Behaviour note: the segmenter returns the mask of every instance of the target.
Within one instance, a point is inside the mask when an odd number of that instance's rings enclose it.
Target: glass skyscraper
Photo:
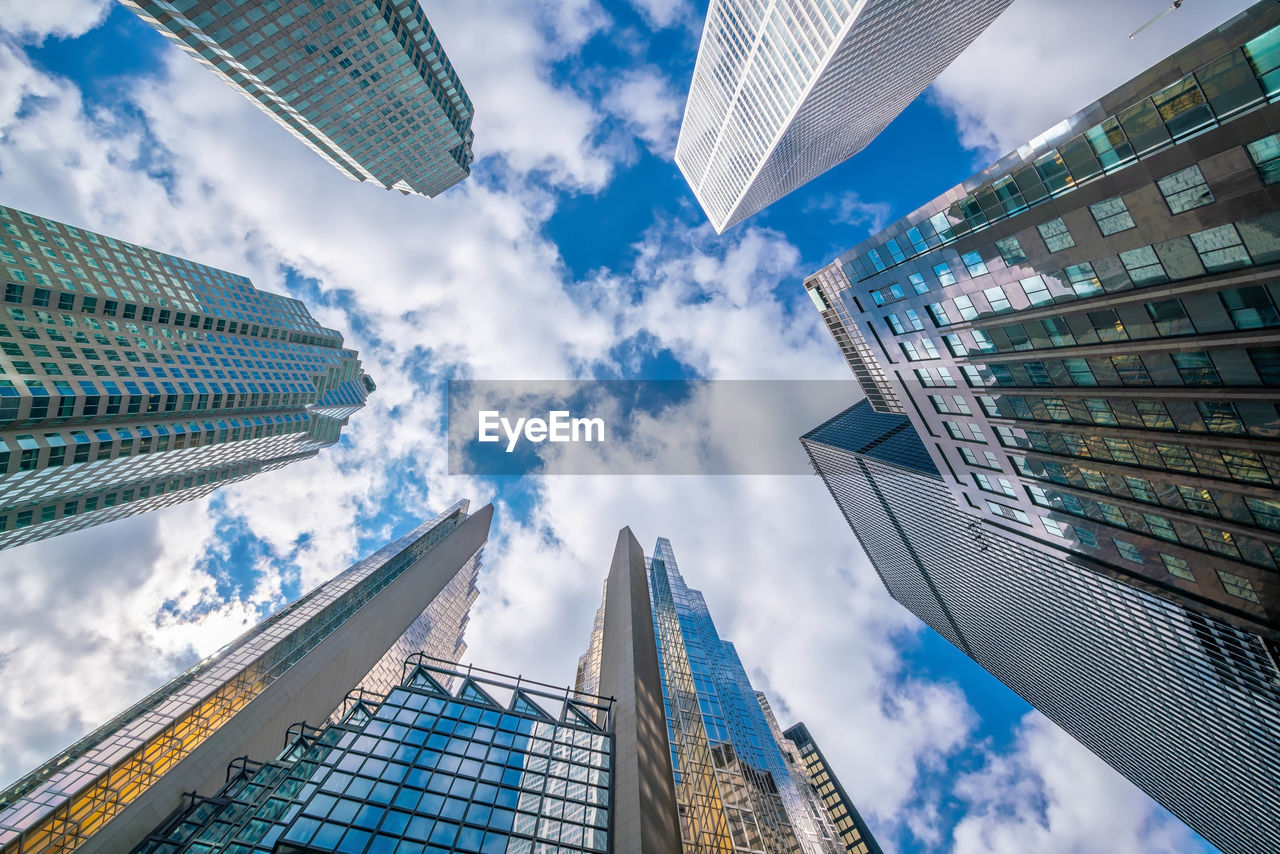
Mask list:
[[[301,302],[255,289],[248,278],[0,205],[0,267],[5,273],[4,305],[0,309],[0,549],[21,544],[206,495],[221,486],[307,458],[339,440],[342,428],[376,387],[337,331],[319,326]]]
[[[901,0],[795,0],[764,4],[751,0],[711,0],[674,159],[717,232],[724,231],[866,147],[912,101],[1004,10],[1011,0],[972,0],[963,4]]]
[[[468,177],[472,158],[472,104],[417,0],[312,0],[302,3],[268,0],[121,0],[126,5],[182,49],[245,96],[338,170],[358,181],[370,181],[404,193],[434,196]]]
[[[906,415],[959,504],[984,525],[1047,555],[1070,554],[1093,569],[1273,640],[1280,636],[1280,337],[1280,290],[1273,273],[1280,258],[1280,135],[1280,6],[1260,3],[850,251],[806,281],[808,290],[876,410]]]
[[[1010,534],[957,500],[908,416],[878,412],[864,400],[803,436],[805,449],[890,594],[923,621],[1226,854],[1280,850],[1280,675],[1273,652],[1258,636],[1083,564],[1065,544],[1053,554]]]
[[[660,693],[664,711],[666,740],[660,747],[668,753],[670,763],[665,786],[675,785],[666,807],[675,813],[681,849],[686,852],[763,852],[767,854],[859,851],[856,847],[847,850],[808,766],[785,738],[763,696],[754,690],[733,645],[719,636],[701,593],[688,587],[679,572],[669,540],[659,539],[646,568],[642,553],[632,573],[645,584],[632,591],[645,594],[649,621],[632,620],[619,646],[653,643],[657,654],[648,687],[655,698]],[[600,675],[617,652],[610,652],[611,621],[618,618],[610,595],[628,579],[611,575],[587,652],[579,662],[579,690],[589,695],[601,690]]]
[[[450,615],[473,599],[473,581],[493,513],[490,505],[471,515],[466,501],[460,501],[432,520],[351,567],[266,620],[0,792],[0,853],[13,854],[78,851],[111,853],[129,850],[181,805],[184,792],[215,792],[224,784],[227,764],[239,756],[275,756],[285,732],[302,721],[322,722],[340,708],[347,718],[363,714],[365,692],[347,696],[357,685],[376,692],[389,682],[388,650],[403,651],[420,638],[431,638],[438,649],[462,650],[460,637],[442,637],[465,622]],[[314,731],[300,724],[302,734]]]
[[[797,754],[796,760],[803,765],[843,843],[847,854],[883,854],[881,849],[849,796],[832,771],[830,765],[804,724],[798,722],[783,733],[792,743]]]

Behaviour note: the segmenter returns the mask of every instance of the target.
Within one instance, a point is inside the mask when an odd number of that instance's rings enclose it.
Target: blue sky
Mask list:
[[[617,528],[630,524],[644,544],[669,536],[690,584],[705,591],[712,613],[785,723],[805,719],[889,852],[1079,852],[1185,852],[1213,850],[887,597],[819,481],[808,477],[457,478],[445,474],[443,389],[449,379],[619,378],[848,379],[848,372],[800,286],[802,276],[1245,6],[1241,2],[1191,4],[1133,43],[1124,35],[1164,6],[1163,0],[1133,0],[1121,14],[1103,0],[1020,0],[868,149],[721,237],[707,225],[670,158],[706,4],[684,0],[427,0],[423,4],[476,106],[476,161],[471,179],[435,200],[402,197],[346,180],[122,7],[106,0],[0,0],[0,198],[4,203],[249,275],[257,286],[302,298],[322,323],[342,330],[380,387],[335,448],[315,459],[226,489],[210,498],[0,554],[0,679],[0,780],[10,780],[275,609],[461,496],[498,505],[469,635],[469,659],[482,666],[567,683],[585,645]]]

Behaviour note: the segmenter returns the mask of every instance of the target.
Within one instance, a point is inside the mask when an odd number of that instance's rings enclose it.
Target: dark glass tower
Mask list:
[[[472,586],[492,516],[491,505],[472,515],[463,500],[434,519],[354,565],[263,622],[88,735],[0,793],[0,851],[4,854],[49,854],[75,851],[112,853],[129,850],[182,803],[184,792],[215,792],[225,783],[224,768],[235,756],[275,756],[283,733],[297,721],[325,721],[356,685],[380,687],[388,670],[385,655],[423,637],[436,647],[461,650],[461,638],[440,637],[461,629],[465,621],[439,619],[442,613],[468,606],[473,597]]]
[[[792,743],[816,790],[844,844],[847,854],[883,854],[882,850],[872,836],[865,822],[829,765],[804,723],[797,723],[783,733]]]
[[[875,409],[907,416],[958,503],[990,525],[1049,555],[1067,548],[1101,574],[1117,577],[1235,625],[1276,638],[1280,628],[1280,292],[1275,274],[1280,258],[1280,5],[1258,4],[840,257],[805,283]]]
[[[1027,544],[973,509],[960,506],[907,416],[877,412],[865,400],[805,435],[803,445],[889,592],[917,616],[1226,854],[1280,850],[1280,787],[1280,675],[1272,649],[1256,635],[1099,571],[1064,544],[1055,553]]]
[[[22,544],[207,495],[218,487],[307,458],[338,441],[349,417],[361,408],[374,385],[339,332],[319,326],[301,302],[254,288],[248,278],[0,205],[0,251],[7,282],[0,314],[0,549]]]
[[[245,96],[333,166],[355,180],[372,182],[406,193],[434,196],[467,177],[472,159],[472,104],[417,0],[314,0],[304,3],[263,0],[121,0],[128,7],[216,75]]]

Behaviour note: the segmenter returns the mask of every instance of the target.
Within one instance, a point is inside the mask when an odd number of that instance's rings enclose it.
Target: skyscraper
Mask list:
[[[1225,853],[1242,854],[1280,850],[1280,787],[1280,675],[1273,652],[1257,636],[1085,565],[1064,544],[1053,554],[1029,544],[958,501],[907,416],[878,412],[865,400],[804,435],[804,447],[889,592],[910,611]]]
[[[313,0],[307,3],[288,3],[277,0],[121,0],[127,6],[182,49],[246,97],[333,166],[357,181],[372,181],[403,193],[435,196],[467,177],[472,159],[471,102],[417,0]]]
[[[798,755],[798,760],[806,770],[844,844],[847,854],[883,854],[853,802],[830,767],[829,763],[814,740],[805,724],[797,723],[783,733],[792,744]]]
[[[974,0],[963,4],[901,0],[798,0],[765,4],[745,0],[711,0],[676,149],[676,162],[717,232],[724,231],[866,147],[912,101],[1004,10],[1011,0]]]
[[[847,253],[805,283],[875,409],[907,416],[960,505],[994,529],[1050,556],[1067,552],[1094,569],[1275,640],[1280,634],[1280,416],[1275,408],[1280,377],[1280,293],[1272,269],[1280,257],[1280,210],[1273,185],[1280,180],[1280,83],[1280,6],[1260,3]]]
[[[682,842],[673,846],[670,839],[643,850],[701,852],[738,850],[771,852],[833,852],[869,850],[846,848],[807,766],[784,737],[764,696],[755,692],[732,643],[719,637],[701,593],[688,587],[679,572],[670,542],[660,538],[648,562],[628,530],[623,531],[588,650],[579,663],[579,691],[615,696],[615,725],[631,727],[617,733],[619,754],[629,750],[629,742],[648,743],[649,760],[635,784],[636,792],[664,793],[636,810],[647,822],[674,813],[675,820],[659,826],[655,836],[674,831]],[[620,791],[615,821],[627,806]],[[660,745],[652,734],[657,727],[667,735]],[[614,850],[642,850],[639,841]]]
[[[472,580],[493,514],[491,505],[472,515],[462,500],[432,520],[316,588],[71,746],[0,793],[0,853],[39,854],[46,852],[116,852],[128,850],[179,807],[186,791],[216,792],[224,783],[226,765],[238,756],[275,756],[282,735],[299,721],[325,721],[357,683],[379,687],[386,671],[384,654],[405,635],[421,636],[441,596],[459,592],[450,582],[461,575]]]
[[[207,495],[218,487],[307,458],[339,440],[342,427],[376,387],[338,332],[318,325],[301,302],[255,289],[248,278],[0,205],[0,250],[6,281],[0,320],[0,549]]]

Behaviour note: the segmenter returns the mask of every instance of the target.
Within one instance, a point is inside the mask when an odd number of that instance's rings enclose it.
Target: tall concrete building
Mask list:
[[[225,784],[227,763],[244,756],[275,756],[285,731],[305,734],[315,731],[299,721],[323,722],[340,706],[359,718],[366,707],[346,696],[358,684],[378,690],[386,678],[385,653],[426,634],[441,598],[458,594],[453,578],[473,578],[493,515],[491,505],[472,515],[463,500],[433,519],[321,585],[0,792],[0,853],[127,852],[183,804],[186,792],[216,792]],[[471,600],[465,591],[458,606]]]
[[[721,233],[866,147],[909,104],[1006,8],[1011,0],[975,0],[962,4],[930,0],[794,0],[760,3],[753,0],[711,0],[676,148],[676,162],[715,229]]]
[[[850,251],[808,279],[805,285],[876,411],[906,415],[959,506],[983,527],[1057,560],[1064,552],[1093,570],[1273,640],[1280,636],[1280,393],[1280,291],[1274,272],[1280,260],[1280,83],[1280,5],[1260,3]]]
[[[273,0],[121,0],[127,6],[200,63],[236,89],[343,174],[407,194],[435,196],[469,176],[472,159],[472,104],[417,0],[312,0],[303,4]]]
[[[341,333],[318,325],[301,302],[255,289],[248,278],[0,205],[0,267],[5,273],[4,305],[0,309],[0,549],[207,495],[218,487],[310,457],[339,440],[342,428],[375,388],[352,350],[344,349]]]
[[[623,798],[621,771],[615,821],[622,821],[629,803],[650,837],[614,850],[687,852],[742,851],[807,854],[879,851],[867,830],[868,845],[847,847],[809,765],[783,734],[765,697],[754,690],[732,643],[720,638],[701,593],[688,587],[679,572],[670,542],[661,538],[648,561],[628,530],[623,530],[588,649],[578,665],[578,690],[589,696],[597,693],[618,698],[613,710],[620,756],[633,749],[643,756],[634,779],[627,779],[631,799]]]
[[[1049,550],[1035,546],[956,498],[948,469],[937,467],[909,416],[878,412],[864,400],[803,436],[804,447],[890,594],[950,642],[1226,854],[1280,851],[1280,675],[1274,653],[1258,636],[1101,571],[1065,544]]]

